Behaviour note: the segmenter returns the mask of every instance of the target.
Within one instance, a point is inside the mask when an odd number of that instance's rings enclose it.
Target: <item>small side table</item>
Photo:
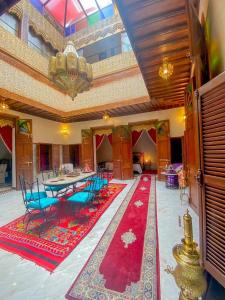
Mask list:
[[[178,189],[179,187],[178,178],[178,174],[176,173],[167,173],[165,174],[166,178],[166,187],[170,189]]]

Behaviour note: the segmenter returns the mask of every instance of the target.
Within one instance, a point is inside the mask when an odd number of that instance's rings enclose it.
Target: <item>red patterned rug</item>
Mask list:
[[[65,297],[70,300],[89,299],[118,299],[123,300],[127,299],[146,300],[154,300],[159,299],[158,265],[158,249],[156,217],[155,180],[155,176],[147,175],[142,175],[134,188],[128,195],[123,202],[96,248],[81,272]]]
[[[103,191],[100,198],[88,206],[81,209],[78,207],[72,212],[71,206],[62,198],[56,211],[50,213],[57,214],[57,218],[46,227],[39,238],[39,228],[43,221],[40,217],[39,214],[30,221],[26,233],[24,226],[24,215],[0,228],[0,248],[17,254],[24,258],[32,261],[50,271],[52,271],[63,261],[88,233],[93,227],[101,216],[120,192],[121,192],[126,185],[110,183],[108,186],[107,190]]]

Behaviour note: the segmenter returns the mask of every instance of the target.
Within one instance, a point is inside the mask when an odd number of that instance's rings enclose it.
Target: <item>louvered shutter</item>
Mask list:
[[[225,73],[214,79],[199,90],[199,108],[200,116],[199,121],[201,149],[201,165],[203,177],[202,198],[202,209],[201,213],[202,219],[202,240],[203,260],[206,270],[210,273],[225,287]]]

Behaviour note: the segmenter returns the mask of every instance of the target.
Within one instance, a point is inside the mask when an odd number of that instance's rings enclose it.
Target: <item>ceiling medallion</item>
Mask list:
[[[110,119],[110,116],[106,111],[103,116],[103,120],[107,121],[108,120]]]
[[[159,72],[159,76],[164,79],[167,80],[170,78],[173,73],[173,66],[172,64],[168,62],[168,58],[166,57],[164,58],[163,59],[163,63],[161,67],[160,65]]]
[[[63,90],[74,100],[78,93],[81,93],[90,89],[91,83],[93,79],[93,75],[92,68],[91,64],[87,63],[85,57],[79,57],[74,45],[72,41],[69,41],[63,53],[59,52],[54,56],[50,57],[49,64],[49,76],[52,81],[59,87]]]
[[[9,107],[7,103],[6,104],[5,100],[2,100],[0,103],[0,111],[3,112],[9,109]]]

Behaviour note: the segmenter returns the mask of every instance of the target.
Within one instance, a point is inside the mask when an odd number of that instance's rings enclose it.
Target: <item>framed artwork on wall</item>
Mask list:
[[[19,119],[17,122],[17,129],[19,134],[31,135],[32,133],[32,125],[31,120],[25,119]]]

